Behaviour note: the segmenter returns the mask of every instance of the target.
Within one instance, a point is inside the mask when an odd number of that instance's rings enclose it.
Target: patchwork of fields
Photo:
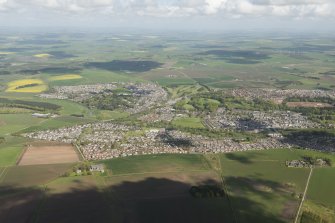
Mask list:
[[[120,158],[103,161],[106,170],[106,174],[94,174],[90,176],[80,176],[58,177],[67,171],[71,171],[72,164],[59,164],[16,166],[0,168],[0,198],[1,202],[0,209],[7,213],[6,205],[10,199],[24,199],[22,217],[28,217],[33,212],[38,222],[58,222],[67,219],[79,219],[94,218],[104,220],[108,219],[114,222],[123,222],[126,218],[135,221],[155,222],[159,220],[163,222],[170,222],[172,218],[177,222],[202,222],[206,219],[212,222],[257,222],[261,221],[272,222],[291,222],[295,217],[299,201],[299,196],[305,188],[309,170],[302,168],[288,168],[284,165],[286,160],[296,159],[306,155],[320,155],[320,153],[310,151],[281,149],[277,150],[232,153],[213,155],[151,155]],[[334,200],[331,195],[332,178],[335,171],[333,167],[316,169],[307,196],[306,205],[312,202],[333,208]],[[223,185],[229,198],[192,198],[188,192],[191,186],[204,184]],[[9,185],[15,185],[12,190],[22,191],[19,197],[16,192],[8,192],[8,196],[1,196],[7,189]],[[29,211],[28,207],[37,203],[43,203],[38,208]],[[26,198],[38,193],[46,193],[41,197],[37,196],[32,200]],[[41,186],[41,189],[23,189],[30,185]],[[76,212],[71,211],[68,205],[76,205]],[[321,186],[322,194],[318,193],[319,182],[323,182]],[[14,218],[13,214],[8,213],[8,219]],[[84,214],[93,210],[94,214]],[[327,212],[330,217],[335,216]],[[64,203],[68,204],[65,208]],[[178,206],[172,205],[178,203]]]
[[[154,39],[141,35],[104,34],[100,35],[41,35],[28,34],[21,38],[14,38],[9,34],[4,34],[1,38],[0,57],[0,222],[175,222],[215,222],[256,223],[265,222],[282,223],[294,221],[305,189],[307,193],[298,217],[299,223],[308,223],[304,220],[318,215],[326,223],[335,222],[335,197],[332,190],[335,186],[334,154],[298,149],[305,141],[312,140],[308,148],[321,148],[321,142],[327,142],[327,148],[333,148],[334,139],[334,99],[319,97],[288,101],[278,96],[277,101],[247,100],[243,97],[230,97],[226,92],[232,88],[241,90],[265,88],[283,90],[306,89],[313,94],[330,95],[335,89],[334,61],[335,50],[333,37],[316,36],[302,37],[271,36],[265,41],[263,36],[213,36],[209,39],[200,34],[176,35],[157,35]],[[260,139],[283,140],[287,136],[301,140],[289,149],[198,154],[176,154],[158,154],[138,155],[131,147],[136,140],[143,142],[148,138],[162,137],[167,146],[173,148],[179,141],[177,136],[184,133],[208,137],[207,152],[223,138],[229,137],[229,143],[242,147]],[[23,133],[45,131],[95,122],[107,122],[112,120],[122,129],[125,122],[131,130],[123,135],[109,134],[107,129],[95,134],[93,129],[87,128],[77,137],[92,136],[84,144],[103,151],[129,147],[130,154],[120,154],[119,158],[89,162],[81,160],[72,145],[37,141],[22,137]],[[167,100],[132,115],[129,108],[139,101],[144,104],[150,100],[151,89],[144,86],[148,83],[155,83],[167,96]],[[327,159],[333,165],[315,168],[307,185],[310,168],[288,168],[285,161],[304,160],[308,157]],[[189,192],[192,187],[210,187],[221,188],[226,195],[220,197],[212,191],[195,197]],[[66,100],[54,98],[43,98],[40,94],[53,95],[56,86],[71,86]],[[251,119],[254,110],[256,115],[272,124],[278,120],[291,127],[296,125],[302,129],[280,129]],[[78,169],[78,165],[104,164],[105,173],[92,172],[86,169]],[[268,117],[274,110],[287,111],[278,113],[281,118],[274,120]],[[101,84],[117,84],[115,89],[101,90]],[[300,125],[305,120],[313,122],[315,129]],[[163,136],[166,129],[174,131],[176,135]],[[246,129],[231,130],[226,126],[241,126]],[[70,90],[81,85],[79,93]],[[230,120],[228,116],[233,114],[236,119]],[[102,104],[106,106],[101,109],[97,108]],[[145,87],[138,88],[139,83]]]

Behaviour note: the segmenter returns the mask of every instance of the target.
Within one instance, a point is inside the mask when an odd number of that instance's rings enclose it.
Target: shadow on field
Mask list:
[[[288,143],[297,147],[305,148],[322,151],[334,151],[335,139],[335,133],[324,130],[296,130],[289,133],[282,139],[281,139],[284,143]]]
[[[240,155],[233,153],[228,153],[224,155],[226,156],[225,157],[231,160],[236,161],[237,161],[244,164],[248,164],[252,163],[251,158],[244,155]]]
[[[163,178],[149,178],[136,182],[124,181],[122,183],[102,188],[98,188],[86,185],[79,182],[75,183],[73,187],[66,190],[68,192],[56,193],[56,191],[33,188],[24,188],[14,189],[14,187],[4,187],[0,188],[0,223],[14,222],[18,223],[33,222],[46,222],[50,223],[57,222],[92,222],[135,223],[139,222],[148,223],[152,222],[169,223],[183,223],[187,222],[198,223],[234,223],[236,218],[239,223],[265,222],[278,223],[284,222],[274,216],[267,214],[265,207],[254,201],[242,196],[233,196],[228,199],[226,197],[198,198],[192,197],[189,192],[190,184]],[[216,182],[210,180],[200,182],[196,185],[210,185]],[[228,178],[227,183],[233,186],[238,182]],[[255,190],[250,187],[246,187],[242,190]],[[230,202],[236,206],[231,209]],[[108,178],[113,184],[113,178]],[[239,211],[235,207],[242,207]]]

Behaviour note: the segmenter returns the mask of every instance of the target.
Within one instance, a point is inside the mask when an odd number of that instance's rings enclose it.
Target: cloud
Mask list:
[[[133,16],[172,17],[205,16],[216,16],[232,18],[251,17],[277,17],[300,18],[321,18],[323,17],[334,18],[335,5],[335,1],[331,0],[178,0],[86,0],[0,0],[0,15],[6,13],[10,13],[14,14],[20,12],[33,13],[38,12],[47,14],[53,13],[82,15],[86,14],[120,16]]]

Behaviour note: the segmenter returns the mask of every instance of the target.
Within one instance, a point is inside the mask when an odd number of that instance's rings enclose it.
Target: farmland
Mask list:
[[[54,76],[50,77],[50,80],[53,81],[60,81],[67,80],[80,79],[83,77],[77,74],[63,74],[65,75]]]
[[[136,33],[95,33],[36,34],[2,34],[0,48],[0,222],[19,222],[15,213],[34,222],[73,222],[77,221],[108,222],[229,222],[239,223],[268,222],[281,223],[294,221],[305,189],[308,189],[298,219],[302,223],[306,220],[324,216],[325,223],[332,223],[335,218],[335,199],[332,192],[334,186],[335,140],[335,91],[334,61],[335,50],[333,36],[291,36],[284,34],[266,36],[242,34],[232,36],[227,34],[206,36],[200,33],[184,34],[158,34],[154,37]],[[309,158],[326,160],[330,165],[315,167],[307,188],[310,169],[305,167],[288,167],[286,161],[303,161]],[[92,164],[103,164],[104,173],[89,170]],[[191,188],[197,188],[197,192],[191,193]]]
[[[88,210],[95,210],[94,215],[98,220],[102,216],[107,219],[111,219],[116,222],[122,222],[125,217],[125,208],[129,218],[140,221],[154,222],[161,216],[166,216],[163,221],[169,222],[171,213],[178,215],[181,206],[185,213],[176,219],[177,222],[192,221],[201,222],[205,219],[213,219],[213,222],[230,221],[237,218],[239,222],[258,222],[262,220],[274,222],[290,222],[295,216],[299,199],[299,195],[304,189],[308,174],[308,169],[288,168],[284,165],[286,159],[294,159],[306,155],[323,155],[316,152],[307,152],[300,150],[266,151],[212,155],[151,155],[114,159],[102,162],[107,169],[107,173],[82,176],[56,177],[65,171],[71,171],[71,166],[62,164],[52,165],[37,165],[21,167],[13,167],[8,169],[2,185],[14,184],[18,189],[24,185],[40,185],[49,189],[43,197],[42,206],[38,206],[37,215],[38,222],[51,221],[55,219],[62,221],[69,218],[69,209],[63,206],[64,202],[71,205],[80,204],[77,211],[71,211],[71,216],[77,218],[85,217]],[[229,197],[229,201],[224,198],[208,198],[196,199],[191,197],[187,190],[193,185],[199,185],[208,184],[221,185],[221,176]],[[307,204],[314,212],[322,214],[326,209],[309,202],[313,201],[331,208],[333,204],[332,198],[317,196],[317,201],[313,197],[314,189],[311,183]],[[178,209],[168,207],[178,202]],[[147,210],[154,210],[155,214],[153,218]],[[319,169],[330,173],[333,168]],[[101,208],[97,210],[93,208],[98,204]],[[330,187],[326,186],[323,191],[329,191]],[[314,180],[318,181],[319,174],[317,173]],[[329,217],[333,216],[330,212],[326,212]],[[36,189],[29,189],[32,193]],[[87,201],[88,205],[82,205]],[[193,213],[194,209],[199,213]],[[56,218],[54,213],[58,213]]]
[[[26,149],[22,155],[18,164],[19,166],[26,165],[49,164],[70,163],[74,163],[79,161],[78,155],[76,153],[74,149],[71,145],[62,144],[40,143],[35,143],[31,145],[28,145]]]
[[[18,92],[37,93],[42,92],[46,90],[47,88],[47,87],[43,81],[39,79],[21,79],[23,80],[19,80],[13,81],[8,83],[8,87],[6,91],[9,92]]]

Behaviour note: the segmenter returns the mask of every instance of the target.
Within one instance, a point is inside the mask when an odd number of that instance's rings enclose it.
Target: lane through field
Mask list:
[[[307,181],[304,193],[303,192],[303,196],[300,203],[296,216],[294,223],[297,223],[298,221],[298,220],[300,213],[302,207],[306,196],[306,194],[308,190],[310,180],[312,175],[313,170],[313,166],[312,168],[311,166],[310,171]]]

